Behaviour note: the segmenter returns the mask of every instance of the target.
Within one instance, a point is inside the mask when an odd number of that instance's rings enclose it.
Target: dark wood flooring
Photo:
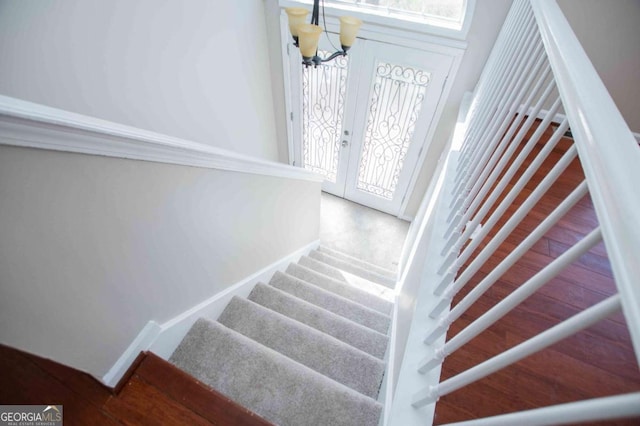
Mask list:
[[[640,390],[640,373],[623,314],[619,313],[579,333],[517,363],[464,388],[442,397],[436,405],[435,425],[535,408],[556,404]],[[617,292],[604,245],[600,243],[506,316],[445,360],[440,379],[445,380],[510,348]],[[451,338],[569,248],[597,226],[597,219],[590,199],[587,195],[522,258],[449,329],[447,339]],[[454,306],[527,236],[584,178],[579,161],[575,160],[556,183],[454,300]],[[563,139],[500,221],[504,223],[545,176],[571,144],[571,140]],[[639,425],[640,419],[604,422],[598,424]],[[470,263],[491,238],[492,233],[482,243],[465,267]],[[529,165],[533,155],[542,149],[539,144],[524,164]],[[522,168],[511,182],[510,189],[522,172]]]
[[[64,425],[254,425],[265,426],[270,424],[222,395],[211,390],[165,361],[151,353],[141,354],[132,370],[116,391],[109,389],[87,374],[51,361],[4,346],[0,345],[0,404],[13,404],[17,405],[38,404],[63,405]]]

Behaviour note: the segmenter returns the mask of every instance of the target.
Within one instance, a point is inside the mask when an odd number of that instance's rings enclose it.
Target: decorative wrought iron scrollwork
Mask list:
[[[391,200],[394,194],[422,105],[431,76],[429,72],[420,69],[391,64],[386,62],[379,62],[376,67],[376,72],[369,105],[369,110],[358,172],[357,189]]]
[[[303,68],[303,163],[305,168],[321,174],[330,182],[336,182],[340,147],[342,124],[348,67],[348,56],[337,57],[333,62],[322,63],[315,69]],[[323,55],[329,52],[319,51]]]

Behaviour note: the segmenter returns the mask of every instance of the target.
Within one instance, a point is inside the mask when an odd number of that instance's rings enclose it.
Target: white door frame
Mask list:
[[[372,40],[363,40],[361,47],[365,51],[363,55],[366,60],[360,63],[361,69],[359,73],[362,87],[358,94],[352,139],[352,150],[349,159],[349,171],[346,187],[345,198],[396,216],[408,191],[412,176],[417,168],[420,151],[424,146],[428,131],[433,124],[433,117],[441,98],[441,94],[452,63],[451,56],[388,44]],[[430,76],[421,106],[419,116],[416,122],[395,191],[394,196],[391,200],[357,189],[357,183],[372,94],[379,62],[388,63],[394,66],[408,67],[429,72]]]
[[[426,136],[420,149],[416,165],[402,200],[398,216],[403,219],[412,220],[405,213],[410,198],[421,170],[438,123],[448,99],[467,45],[464,41],[454,40],[426,34],[422,32],[389,27],[374,23],[366,22],[359,32],[359,38],[368,39],[450,56],[452,60],[448,77],[444,84],[441,95]],[[294,143],[294,135],[302,135],[301,128],[294,128],[295,123],[294,116],[301,117],[301,103],[292,103],[292,96],[296,93],[302,93],[301,80],[301,72],[297,75],[291,72],[291,61],[302,63],[298,49],[293,44],[288,28],[287,18],[283,8],[290,6],[305,6],[294,1],[280,0],[281,12],[280,20],[281,24],[282,56],[285,82],[285,99],[288,119],[288,132],[289,160],[292,165],[301,166],[301,153],[299,148],[300,144]],[[339,21],[335,10],[326,7],[326,27],[329,32],[339,32]],[[353,47],[354,50],[358,48],[357,40]]]

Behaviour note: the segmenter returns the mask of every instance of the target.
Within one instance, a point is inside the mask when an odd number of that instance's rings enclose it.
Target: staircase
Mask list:
[[[385,371],[385,363],[393,304],[395,273],[322,246],[288,266],[285,272],[276,272],[268,284],[258,283],[246,299],[235,296],[218,318],[199,318],[173,353],[169,361],[195,378],[271,422],[283,425],[319,424],[344,425],[378,425],[383,407],[377,400]]]

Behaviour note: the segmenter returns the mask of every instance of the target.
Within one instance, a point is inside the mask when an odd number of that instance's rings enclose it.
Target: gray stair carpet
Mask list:
[[[297,263],[308,268],[316,271],[341,282],[346,283],[348,282],[344,275],[341,271],[334,267],[326,264],[315,259],[313,259],[307,256],[302,256]]]
[[[351,263],[316,250],[314,250],[309,253],[309,257],[323,263],[364,278],[368,280],[385,286],[391,288],[395,288],[396,280],[379,274],[375,272],[362,268]]]
[[[372,399],[319,373],[216,322],[199,319],[187,334],[170,359],[173,364],[269,421],[281,425],[378,425],[382,406]]]
[[[325,246],[319,246],[318,251],[325,253],[331,256],[342,260],[350,263],[364,269],[372,271],[382,276],[384,276],[394,280],[397,279],[397,274],[395,271],[387,269],[383,267],[370,263],[349,255]]]
[[[273,287],[259,282],[248,296],[249,300],[294,319],[331,336],[380,359],[384,359],[389,338],[385,335],[321,308]]]
[[[293,276],[350,300],[368,307],[385,315],[390,315],[392,311],[393,307],[392,303],[366,291],[355,287],[346,285],[342,282],[331,278],[328,276],[302,265],[291,263],[286,270],[286,273]]]
[[[234,296],[218,319],[221,324],[310,368],[371,398],[377,398],[384,371],[384,362],[368,354],[308,326],[248,300]]]
[[[387,334],[390,323],[390,318],[383,314],[360,304],[352,301],[285,273],[278,271],[273,276],[269,282],[270,285],[306,301],[314,305],[322,308],[379,332],[383,334]]]

